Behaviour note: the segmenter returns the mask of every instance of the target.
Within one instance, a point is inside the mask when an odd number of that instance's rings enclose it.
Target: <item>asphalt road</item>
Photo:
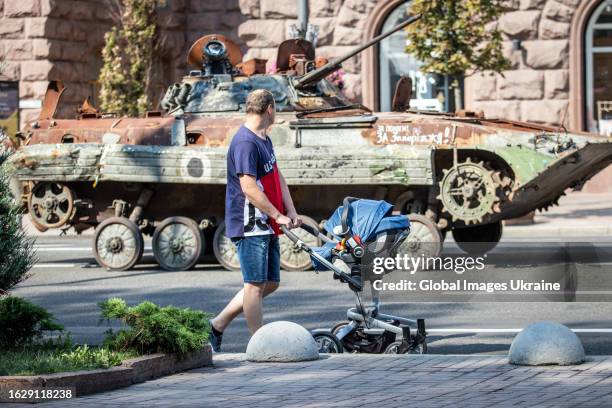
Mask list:
[[[107,324],[98,325],[99,315],[97,303],[111,297],[121,297],[131,304],[147,300],[161,304],[195,308],[216,314],[242,285],[240,273],[224,271],[211,259],[186,272],[166,272],[156,266],[148,244],[142,264],[128,272],[109,272],[96,265],[90,249],[90,237],[43,237],[37,239],[37,262],[30,278],[19,285],[13,292],[48,308],[71,333],[75,342],[94,344],[101,342]],[[430,352],[447,354],[506,353],[515,334],[531,321],[555,320],[574,328],[582,340],[588,354],[612,354],[612,302],[477,302],[475,297],[466,303],[432,302],[423,294],[405,295],[401,298],[394,296],[391,302],[383,303],[383,312],[413,318],[426,318]],[[265,321],[292,320],[310,329],[328,328],[345,318],[347,308],[354,304],[354,297],[347,287],[332,279],[329,273],[299,272],[283,272],[281,289],[265,301]],[[509,258],[518,258],[516,247],[528,248],[536,259],[548,259],[564,244],[552,238],[546,243],[514,238],[502,242],[489,258],[494,268],[502,269]],[[590,288],[597,287],[602,275],[612,268],[612,243],[609,238],[594,238],[579,251],[587,253],[588,262],[596,263],[598,276],[589,269],[580,269],[581,281]],[[225,331],[223,351],[240,352],[245,350],[248,338],[245,321],[240,317]],[[600,300],[612,300],[605,285],[600,285]],[[446,253],[458,251],[451,242]]]

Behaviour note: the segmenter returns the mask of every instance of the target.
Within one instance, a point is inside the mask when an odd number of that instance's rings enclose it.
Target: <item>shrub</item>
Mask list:
[[[42,339],[43,332],[48,331],[63,331],[63,326],[56,321],[52,314],[45,309],[26,300],[21,298],[10,296],[0,297],[0,349],[13,349],[17,347],[23,347],[34,344]]]
[[[15,202],[10,192],[8,183],[8,179],[4,173],[2,165],[7,156],[6,154],[0,154],[0,295],[4,294],[15,285],[27,278],[27,273],[31,267],[34,261],[33,248],[33,240],[27,237],[21,227],[21,212],[19,207]]]
[[[172,306],[162,307],[150,302],[143,302],[136,306],[130,308],[123,299],[113,298],[99,304],[103,319],[118,319],[127,325],[130,329],[122,329],[116,332],[110,330],[104,344],[112,349],[121,351],[136,350],[141,354],[145,354],[161,352],[182,354],[192,351],[199,350],[208,342],[210,331],[208,320],[211,316],[201,311],[193,310],[188,308],[182,309]]]

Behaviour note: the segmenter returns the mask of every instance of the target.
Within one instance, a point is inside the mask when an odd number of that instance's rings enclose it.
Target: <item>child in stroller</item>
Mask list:
[[[312,332],[321,352],[334,353],[353,352],[400,354],[408,353],[423,354],[427,352],[425,324],[423,319],[414,320],[380,313],[380,296],[371,283],[382,276],[372,274],[374,259],[380,257],[394,257],[409,233],[409,222],[406,216],[392,214],[392,205],[386,202],[347,197],[326,223],[324,227],[332,238],[307,225],[300,226],[311,234],[319,237],[324,243],[323,247],[313,248],[309,247],[287,228],[281,227],[286,235],[295,245],[309,254],[316,270],[331,270],[335,278],[348,285],[355,295],[356,306],[347,310],[347,321],[336,324],[331,330],[318,329]],[[371,292],[372,304],[366,307],[362,303],[360,294],[367,285]]]

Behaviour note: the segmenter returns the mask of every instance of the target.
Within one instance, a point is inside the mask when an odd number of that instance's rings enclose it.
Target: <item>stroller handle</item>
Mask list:
[[[318,238],[324,242],[336,242],[323,234],[320,230],[314,227],[307,224],[301,224],[299,228]],[[290,229],[286,228],[286,226],[282,225],[280,227],[283,232],[294,244],[298,243],[299,239],[296,235],[292,233]]]
[[[309,252],[310,248],[285,225],[280,225],[280,228],[283,233],[296,245],[301,249],[306,251]],[[304,228],[304,224],[300,227],[310,232],[308,229]]]
[[[316,236],[317,236],[321,233],[318,230],[311,226],[306,224],[301,224],[300,227],[301,228],[306,231],[310,234]]]

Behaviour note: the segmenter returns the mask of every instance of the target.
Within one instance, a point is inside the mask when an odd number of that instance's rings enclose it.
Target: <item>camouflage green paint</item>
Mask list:
[[[549,167],[551,163],[555,161],[555,158],[536,151],[530,148],[513,146],[497,148],[491,149],[508,163],[512,169],[515,175],[515,181],[520,185],[534,178]]]

